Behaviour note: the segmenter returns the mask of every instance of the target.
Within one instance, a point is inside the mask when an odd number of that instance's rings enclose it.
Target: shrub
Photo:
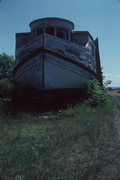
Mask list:
[[[118,89],[118,93],[120,93],[120,89]]]
[[[14,87],[14,83],[7,78],[2,78],[0,81],[0,93],[1,97],[6,97],[10,96],[11,93]]]
[[[5,78],[12,78],[13,76],[13,70],[15,62],[13,56],[10,56],[4,53],[2,54],[0,54],[0,79]]]
[[[12,100],[12,94],[14,90],[14,84],[13,71],[15,63],[13,56],[10,56],[4,53],[2,54],[0,54],[0,111],[8,110],[8,105]]]
[[[92,81],[91,81],[88,87],[88,95],[87,104],[91,105],[92,106],[104,105],[106,102],[106,97],[107,95],[106,90],[102,85],[101,87],[98,81],[99,80],[94,80]]]
[[[10,56],[4,53],[2,54],[0,54],[0,94],[1,98],[5,98],[9,96],[10,96],[11,92],[12,91],[14,86],[13,79],[13,72],[14,64],[15,64],[13,56]]]

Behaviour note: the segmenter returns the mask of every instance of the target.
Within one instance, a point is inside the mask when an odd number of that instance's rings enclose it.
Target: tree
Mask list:
[[[2,54],[0,54],[0,96],[3,97],[8,96],[10,91],[11,91],[14,85],[13,84],[13,71],[15,63],[14,58],[13,56],[10,56],[4,53]]]
[[[13,70],[15,61],[14,60],[13,56],[10,56],[4,53],[2,54],[0,54],[0,79],[5,78],[11,78],[13,75]]]

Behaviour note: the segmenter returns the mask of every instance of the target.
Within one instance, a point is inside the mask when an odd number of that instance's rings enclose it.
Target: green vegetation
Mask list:
[[[100,105],[102,106],[106,103],[107,97],[107,92],[105,88],[103,87],[105,86],[100,86],[99,82],[96,80],[94,80],[90,82],[88,89],[88,95],[87,104],[91,106],[96,106]]]
[[[1,98],[5,98],[9,96],[10,96],[11,92],[12,91],[14,86],[13,79],[13,74],[14,62],[15,64],[13,56],[10,56],[4,53],[2,54],[0,54],[0,96]]]
[[[50,113],[39,115],[38,117],[28,114],[21,113],[14,117],[8,116],[4,114],[1,114],[0,119],[0,125],[1,129],[0,138],[0,175],[3,180],[23,179],[26,180],[67,180],[65,179],[74,180],[72,179],[81,180],[115,180],[120,178],[120,173],[119,169],[120,163],[119,161],[120,157],[119,147],[116,143],[116,136],[115,131],[113,125],[113,118],[115,111],[116,106],[112,98],[108,96],[108,100],[104,107],[98,106],[95,109],[85,104],[81,105],[77,105],[68,108],[55,114],[50,114]]]
[[[73,180],[116,180],[120,178],[119,168],[120,164],[119,159],[120,159],[119,144],[117,144],[116,132],[114,128],[113,121],[116,110],[116,106],[113,99],[107,95],[106,90],[99,85],[98,81],[91,81],[88,91],[88,100],[84,104],[66,108],[65,110],[59,110],[58,112],[33,115],[29,113],[19,112],[18,107],[11,106],[13,101],[12,102],[11,94],[16,92],[16,88],[21,95],[25,90],[21,87],[14,87],[13,75],[14,61],[13,57],[6,55],[4,52],[0,57],[0,128],[0,178],[3,180],[64,180]]]
[[[118,93],[120,93],[120,89],[118,89]]]

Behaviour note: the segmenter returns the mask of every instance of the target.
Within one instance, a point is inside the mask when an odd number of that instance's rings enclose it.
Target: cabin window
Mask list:
[[[69,40],[69,34],[67,29],[66,32],[66,39]]]
[[[32,37],[34,40],[35,36],[35,29],[33,29],[32,33]]]
[[[47,27],[46,29],[46,33],[52,35],[56,34],[55,33],[55,29],[52,27]]]
[[[57,37],[64,39],[65,39],[65,30],[61,28],[58,28],[57,31]]]
[[[41,28],[37,28],[37,36],[41,35],[43,33],[43,29]]]

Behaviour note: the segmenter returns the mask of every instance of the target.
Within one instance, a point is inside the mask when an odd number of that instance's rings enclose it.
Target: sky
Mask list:
[[[57,17],[64,18],[70,20],[74,22],[75,28],[74,30],[81,31],[89,31],[95,40],[97,36],[99,39],[99,44],[101,61],[101,65],[103,68],[103,72],[106,80],[111,80],[112,82],[111,86],[120,86],[120,0],[0,0],[0,54],[4,52],[10,55],[15,56],[15,34],[21,32],[30,32],[29,23],[33,20],[45,17]]]

